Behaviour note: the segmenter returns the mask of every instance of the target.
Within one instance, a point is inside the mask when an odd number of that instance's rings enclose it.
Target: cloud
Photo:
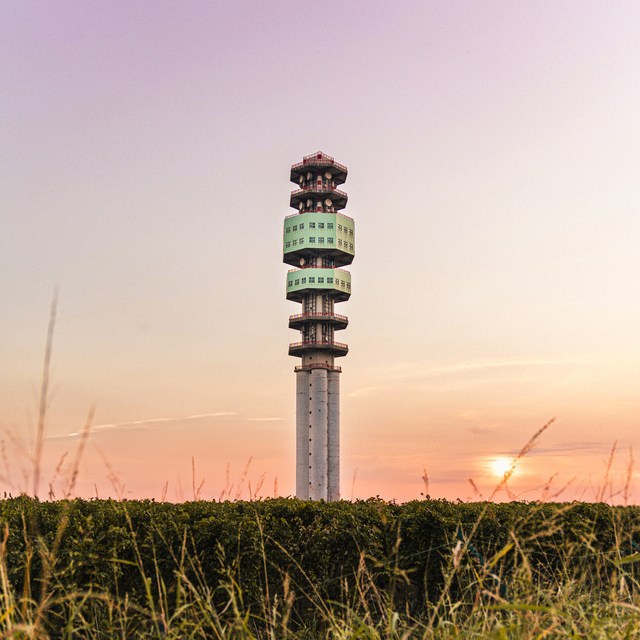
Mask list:
[[[468,431],[475,434],[482,434],[497,430],[504,425],[499,422],[486,422],[483,412],[474,410],[468,410],[466,411],[452,414],[452,416],[462,421],[475,423],[463,427]]]
[[[601,442],[583,441],[581,442],[576,442],[560,443],[556,445],[541,447],[535,447],[531,452],[540,455],[563,455],[571,453],[590,453],[607,454],[611,453],[611,445]],[[504,453],[508,455],[516,455],[520,452],[515,450]]]
[[[579,360],[549,359],[530,359],[528,360],[515,360],[472,362],[462,362],[440,366],[427,366],[423,363],[415,363],[399,365],[395,367],[387,367],[385,371],[381,373],[381,379],[392,381],[394,380],[417,379],[421,377],[440,377],[449,374],[463,374],[488,371],[522,369],[533,369],[541,367],[574,366],[582,366],[589,365],[589,361]]]
[[[207,414],[198,414],[190,416],[178,418],[158,418],[136,421],[130,421],[118,423],[106,424],[98,425],[91,427],[91,434],[109,430],[144,430],[148,427],[153,425],[167,423],[173,423],[189,421],[193,421],[210,418],[237,416],[238,412],[218,412]],[[47,439],[69,439],[81,437],[82,432],[72,432],[74,433],[54,436],[47,436]]]
[[[501,423],[498,422],[494,423],[484,423],[468,426],[464,428],[471,433],[478,434],[482,434],[489,433],[498,429],[504,425]]]

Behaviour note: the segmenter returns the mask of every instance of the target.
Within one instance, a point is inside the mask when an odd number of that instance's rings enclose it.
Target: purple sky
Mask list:
[[[343,496],[419,497],[426,466],[433,497],[470,497],[470,476],[486,494],[496,484],[500,460],[510,459],[548,418],[558,417],[511,479],[516,495],[538,497],[552,473],[560,486],[575,476],[576,495],[591,499],[602,482],[607,455],[616,440],[615,486],[622,484],[630,447],[639,448],[640,362],[639,189],[640,5],[636,2],[368,2],[61,1],[5,0],[0,6],[0,419],[11,456],[4,483],[14,491],[26,488],[49,303],[56,283],[61,290],[53,357],[55,395],[48,418],[45,471],[50,476],[65,450],[71,460],[88,408],[96,402],[95,430],[83,464],[79,489],[85,495],[115,491],[98,447],[130,497],[158,496],[169,481],[168,498],[190,497],[193,456],[206,498],[221,495],[229,463],[231,482],[237,483],[249,458],[252,487],[264,472],[267,494],[294,492],[294,359],[285,355],[296,334],[287,329],[287,315],[297,310],[284,299],[285,267],[281,262],[282,220],[288,213],[288,168],[305,155],[321,149],[349,167],[347,216],[355,217],[359,249],[353,267],[353,297],[340,309],[352,322],[343,337],[351,348],[342,372]]]

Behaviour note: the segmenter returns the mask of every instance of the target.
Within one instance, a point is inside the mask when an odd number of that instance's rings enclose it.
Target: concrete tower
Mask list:
[[[346,206],[347,194],[335,188],[346,181],[347,169],[322,152],[303,157],[303,162],[291,166],[290,179],[299,187],[291,193],[290,204],[297,212],[287,217],[284,224],[284,262],[295,267],[287,273],[287,299],[302,303],[302,313],[289,317],[289,327],[301,331],[301,341],[289,345],[289,355],[301,358],[301,365],[296,367],[296,496],[300,499],[335,501],[340,498],[340,461],[339,376],[342,368],[334,365],[334,359],[348,354],[348,345],[333,340],[335,331],[346,328],[348,321],[346,316],[335,314],[334,304],[349,299],[351,292],[351,275],[339,267],[351,264],[355,251],[355,229],[354,220],[338,212]]]

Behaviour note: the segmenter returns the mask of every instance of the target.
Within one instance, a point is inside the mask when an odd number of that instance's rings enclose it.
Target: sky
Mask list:
[[[32,491],[33,455],[49,310],[56,286],[59,290],[51,366],[52,384],[43,449],[40,494],[182,500],[295,494],[295,377],[286,346],[298,338],[286,321],[300,306],[285,300],[286,266],[282,262],[282,226],[289,209],[289,167],[319,149],[349,168],[346,214],[355,219],[357,239],[350,300],[335,307],[351,321],[339,338],[351,348],[341,364],[341,492],[343,498],[421,499],[565,499],[640,502],[640,468],[632,462],[640,447],[640,179],[640,4],[634,1],[380,0],[270,1],[172,0],[3,0],[0,11],[0,492]],[[518,463],[505,488],[493,490],[523,447],[554,417]],[[95,405],[90,433],[83,439],[84,424]]]

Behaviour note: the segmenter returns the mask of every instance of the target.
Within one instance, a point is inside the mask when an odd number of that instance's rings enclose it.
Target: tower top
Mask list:
[[[346,181],[348,171],[346,167],[336,162],[333,157],[327,155],[320,151],[303,157],[302,162],[295,164],[291,167],[290,181],[300,185],[301,176],[304,180],[309,172],[316,173],[321,170],[325,170],[330,172],[335,185],[342,184]]]

